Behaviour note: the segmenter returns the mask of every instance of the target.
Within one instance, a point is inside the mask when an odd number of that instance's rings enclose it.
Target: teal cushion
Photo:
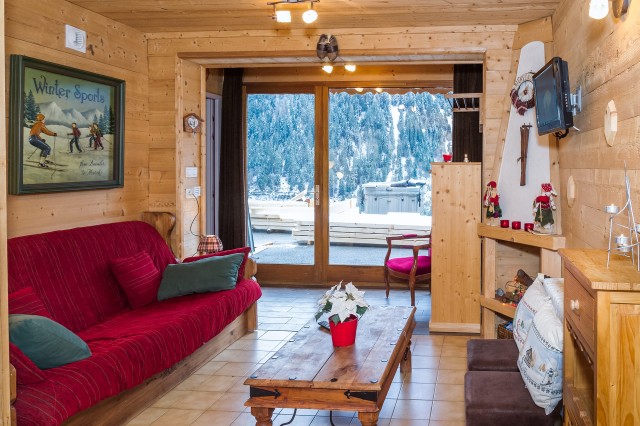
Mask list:
[[[175,297],[191,294],[227,290],[235,288],[239,268],[244,258],[244,253],[238,253],[225,256],[211,257],[188,263],[174,264],[169,264],[164,271],[158,294],[158,300],[164,300]]]
[[[9,316],[9,340],[16,346],[41,369],[48,369],[64,365],[90,357],[91,353],[88,346],[82,339],[60,324],[48,318],[35,315],[14,314]]]

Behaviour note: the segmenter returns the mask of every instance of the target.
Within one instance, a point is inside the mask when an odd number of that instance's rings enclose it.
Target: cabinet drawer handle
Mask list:
[[[579,300],[575,299],[577,300],[570,300],[570,309],[575,312],[578,312],[580,309],[580,305]]]

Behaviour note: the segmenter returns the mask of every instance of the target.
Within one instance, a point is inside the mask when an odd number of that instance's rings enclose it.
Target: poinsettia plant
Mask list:
[[[355,319],[363,315],[367,310],[369,305],[364,298],[364,291],[359,291],[351,282],[345,285],[344,290],[341,290],[342,282],[340,282],[325,293],[325,295],[318,301],[319,309],[315,316],[317,321],[323,314],[328,313],[328,319],[336,325],[340,323]]]

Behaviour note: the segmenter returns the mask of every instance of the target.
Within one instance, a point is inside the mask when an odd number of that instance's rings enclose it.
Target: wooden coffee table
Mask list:
[[[250,397],[244,405],[250,407],[258,426],[272,426],[271,416],[275,408],[298,408],[330,410],[356,411],[363,426],[376,426],[379,413],[398,367],[403,372],[411,370],[411,338],[415,324],[415,307],[376,306],[370,308],[359,321],[355,345],[345,347],[333,347],[330,334],[322,329],[312,320],[307,324],[269,360],[243,383],[250,386]]]

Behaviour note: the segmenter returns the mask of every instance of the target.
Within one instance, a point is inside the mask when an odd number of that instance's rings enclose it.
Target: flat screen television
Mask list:
[[[568,133],[568,129],[573,126],[573,119],[569,78],[568,71],[568,64],[559,57],[554,57],[537,72],[533,75],[533,79],[537,125],[539,135],[544,135],[550,133],[554,133],[556,137],[565,137]]]

